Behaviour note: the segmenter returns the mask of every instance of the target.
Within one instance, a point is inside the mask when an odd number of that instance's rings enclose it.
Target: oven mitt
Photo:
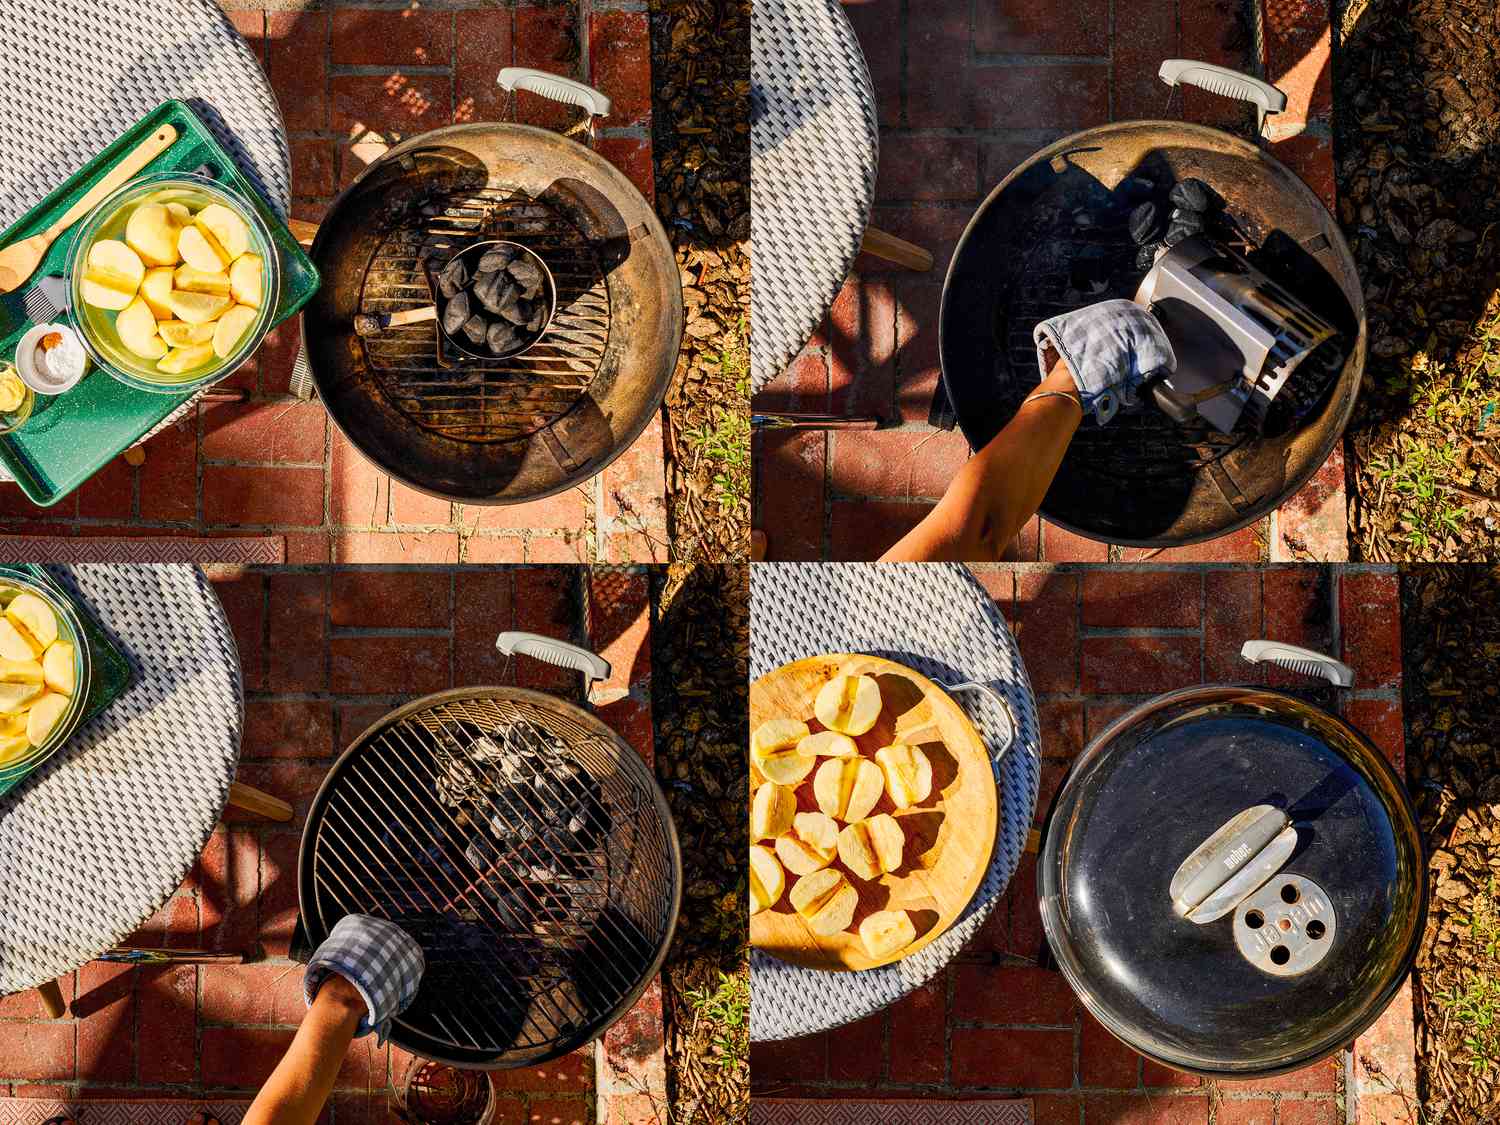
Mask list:
[[[378,1043],[385,1043],[391,1020],[407,1008],[416,996],[426,964],[420,945],[400,927],[388,921],[365,915],[351,914],[341,918],[310,959],[304,978],[304,997],[309,1008],[328,973],[335,972],[349,980],[364,999],[369,1010],[356,1027],[356,1039],[375,1030]]]
[[[1042,374],[1046,377],[1045,352],[1049,343],[1067,365],[1078,388],[1085,412],[1092,411],[1100,425],[1106,424],[1122,406],[1135,405],[1137,389],[1156,376],[1173,372],[1176,362],[1172,346],[1155,315],[1126,299],[1113,299],[1051,318],[1038,324],[1033,332]]]

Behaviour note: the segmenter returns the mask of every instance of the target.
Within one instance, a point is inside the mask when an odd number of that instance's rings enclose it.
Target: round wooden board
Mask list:
[[[775,905],[751,918],[751,942],[756,948],[803,967],[836,971],[868,969],[901,960],[938,938],[959,916],[976,891],[989,864],[997,833],[998,807],[989,750],[964,712],[942,688],[917,672],[881,657],[832,653],[796,661],[763,676],[750,686],[750,730],[772,717],[804,718],[813,732],[823,729],[813,716],[813,702],[820,687],[839,674],[873,675],[881,690],[884,707],[875,728],[856,739],[861,754],[872,759],[877,749],[900,740],[921,747],[933,766],[933,792],[921,806],[898,812],[885,794],[872,814],[886,812],[896,817],[907,837],[902,868],[873,881],[861,880],[836,860],[834,864],[859,892],[859,904],[850,929],[828,938],[815,936],[790,905],[789,892],[796,877],[787,872],[787,889]],[[917,940],[891,956],[876,961],[867,955],[858,934],[859,923],[872,912],[905,908],[916,926]],[[798,811],[816,811],[811,773],[797,788]],[[751,764],[751,791],[765,780]]]

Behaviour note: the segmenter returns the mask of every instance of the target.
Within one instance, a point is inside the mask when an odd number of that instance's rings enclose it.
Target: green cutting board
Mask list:
[[[76,730],[90,722],[123,693],[128,686],[132,675],[128,660],[116,647],[92,615],[86,605],[70,595],[42,566],[35,564],[0,564],[0,578],[7,572],[14,572],[54,592],[56,597],[71,606],[77,615],[90,656],[90,689]],[[59,746],[24,772],[8,780],[0,779],[0,796],[6,795],[55,754]]]
[[[158,393],[131,388],[95,367],[75,388],[58,397],[38,396],[32,416],[20,430],[0,437],[0,460],[32,502],[44,507],[56,504],[162,421],[196,392]],[[119,137],[0,236],[2,246],[45,230],[134,147],[167,122],[178,128],[178,140],[139,173],[205,170],[205,174],[251,201],[265,222],[281,255],[281,297],[271,327],[293,316],[313,297],[320,284],[318,272],[283,222],[247,180],[201,120],[183,101],[167,101]],[[12,361],[20,338],[30,326],[23,307],[24,294],[44,276],[64,274],[72,246],[72,232],[66,232],[54,242],[31,280],[15,292],[0,297],[0,360]]]

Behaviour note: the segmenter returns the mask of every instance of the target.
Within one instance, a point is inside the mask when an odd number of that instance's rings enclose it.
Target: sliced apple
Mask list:
[[[880,767],[866,758],[831,758],[823,762],[814,777],[814,796],[820,812],[846,823],[864,819],[875,806],[883,791],[884,785]]]
[[[25,710],[12,714],[0,715],[0,737],[10,737],[18,735],[24,736],[25,732],[27,719]]]
[[[164,204],[175,225],[182,227],[189,225],[193,220],[193,214],[191,210],[186,204],[175,200]]]
[[[212,343],[202,343],[174,349],[157,363],[157,369],[165,374],[180,375],[209,363],[215,357]]]
[[[45,693],[45,685],[25,683],[0,683],[0,714],[15,715],[25,710],[33,701]]]
[[[819,812],[795,814],[791,831],[778,837],[775,842],[776,855],[786,869],[796,875],[803,876],[828,866],[838,853],[838,828],[832,819]]]
[[[41,745],[54,728],[69,704],[68,697],[55,693],[47,693],[32,704],[28,715],[27,736],[34,745]]]
[[[259,315],[258,310],[244,305],[236,305],[223,314],[218,321],[212,342],[214,352],[220,359],[227,358],[232,354]]]
[[[900,868],[904,849],[904,833],[895,818],[887,814],[881,814],[847,825],[839,834],[837,840],[838,857],[849,870],[863,879],[873,879]]]
[[[149,305],[143,297],[139,296],[117,315],[115,326],[122,344],[135,355],[151,360],[157,360],[167,354],[168,344],[158,333],[156,319]]]
[[[176,318],[189,324],[201,324],[218,319],[233,303],[230,297],[210,294],[180,291],[174,288],[167,298],[167,305]]]
[[[0,736],[0,767],[6,766],[19,759],[30,749],[31,744],[24,732],[18,734]]]
[[[184,263],[176,268],[174,274],[174,286],[175,290],[207,293],[221,296],[230,295],[230,275],[225,271],[206,272]]]
[[[181,227],[173,218],[167,207],[159,203],[143,203],[133,211],[126,225],[125,241],[139,256],[147,267],[173,266],[178,260],[177,244]]]
[[[44,654],[41,664],[47,687],[56,692],[71,697],[75,691],[74,646],[66,641],[58,641],[49,647]]]
[[[807,724],[801,720],[781,718],[768,720],[756,727],[751,736],[751,757],[757,760],[767,754],[790,746],[794,747],[800,739],[810,733]]]
[[[5,609],[5,616],[28,636],[38,657],[50,645],[58,639],[58,628],[56,616],[50,606],[42,598],[28,592],[23,592],[11,601]]]
[[[145,275],[145,265],[135,251],[123,242],[115,240],[102,240],[90,247],[80,288],[81,298],[87,303],[96,307],[117,311],[127,307],[135,297]]]
[[[147,270],[140,287],[139,293],[158,320],[169,320],[175,315],[167,304],[167,300],[174,287],[174,269],[170,266],[163,266]]]
[[[205,231],[199,222],[195,220],[194,224],[185,227],[181,230],[178,241],[178,252],[184,262],[202,271],[211,273],[225,271],[233,261],[233,255],[228,255],[213,236]]]
[[[220,251],[225,255],[224,263],[226,267],[250,250],[250,231],[244,220],[231,209],[219,203],[212,203],[197,214],[194,220],[195,227],[210,237]]]
[[[170,347],[179,348],[195,344],[212,342],[218,321],[210,321],[203,324],[192,325],[179,320],[167,320],[158,323],[157,328],[159,334]]]
[[[843,873],[834,868],[825,868],[802,877],[790,889],[791,904],[815,935],[831,936],[844,930],[851,924],[858,901],[858,894]]]
[[[771,850],[761,845],[750,845],[750,913],[754,915],[774,905],[782,896],[785,886],[785,874],[780,863]]]
[[[17,661],[0,658],[0,682],[34,684],[44,682],[43,663],[36,661]]]
[[[906,910],[888,910],[872,913],[861,922],[858,930],[861,941],[870,957],[877,960],[888,957],[916,940],[916,929]]]
[[[229,271],[232,292],[236,300],[241,304],[259,308],[263,299],[263,264],[259,254],[247,253],[234,260]]]
[[[932,787],[932,771],[930,762],[924,752],[917,747],[899,743],[878,750],[874,757],[884,776],[885,789],[897,809],[905,809],[921,803],[930,795]]]
[[[24,635],[7,619],[0,617],[0,656],[8,660],[24,662],[37,660],[41,653],[33,645],[28,636]]]
[[[752,802],[750,821],[751,839],[756,840],[779,836],[792,825],[796,809],[796,800],[794,792],[791,788],[767,782],[756,789]]]
[[[799,752],[797,743],[809,733],[806,723],[791,719],[771,719],[757,727],[751,736],[751,757],[756,766],[767,780],[783,785],[795,785],[804,779],[815,763],[815,759]]]
[[[797,748],[800,753],[816,757],[854,757],[858,751],[857,745],[852,738],[840,732],[829,730],[823,730],[807,736],[799,741]]]
[[[828,729],[854,736],[866,733],[874,726],[879,717],[882,705],[878,684],[872,676],[837,676],[821,688],[815,699],[814,712],[819,722]]]

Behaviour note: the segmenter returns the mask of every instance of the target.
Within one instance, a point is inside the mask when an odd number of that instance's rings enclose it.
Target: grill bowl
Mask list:
[[[629,1010],[666,958],[680,905],[682,876],[679,845],[666,801],[645,763],[610,729],[579,707],[541,692],[480,686],[426,696],[392,712],[359,736],[331,768],[311,806],[301,842],[298,883],[301,927],[311,945],[322,941],[338,918],[349,912],[375,913],[407,928],[423,947],[428,968],[415,1003],[394,1022],[390,1038],[409,1052],[449,1065],[493,1069],[539,1064],[586,1045]]]

